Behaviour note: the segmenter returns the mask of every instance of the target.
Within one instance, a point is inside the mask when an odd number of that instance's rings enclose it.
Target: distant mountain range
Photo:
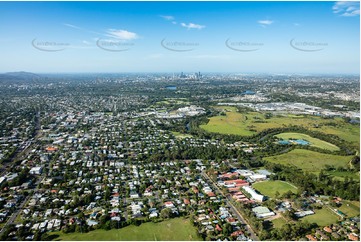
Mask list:
[[[42,76],[34,73],[21,71],[19,72],[11,72],[0,74],[0,83],[3,84],[24,84],[36,82],[45,78]]]

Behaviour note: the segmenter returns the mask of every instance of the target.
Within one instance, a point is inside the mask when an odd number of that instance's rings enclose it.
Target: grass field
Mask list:
[[[354,143],[358,148],[360,145],[360,126],[358,125],[354,125],[347,123],[340,119],[335,119],[334,123],[338,124],[336,127],[327,125],[322,126],[318,128],[311,128],[311,130],[319,131],[324,133],[336,135],[345,140]]]
[[[256,133],[255,131],[252,131],[247,128],[247,119],[246,121],[247,116],[239,113],[233,112],[228,112],[227,111],[226,116],[220,116],[212,117],[207,125],[201,125],[200,127],[205,130],[209,132],[219,133],[226,134],[235,134],[245,136],[249,136]]]
[[[269,157],[265,157],[264,160],[275,163],[283,164],[288,165],[293,165],[305,171],[314,172],[320,171],[326,164],[331,165],[335,167],[346,167],[350,160],[351,160],[352,156],[342,156],[326,154],[321,153],[312,151],[299,149],[295,149],[287,153],[279,155]]]
[[[316,223],[320,226],[326,226],[337,222],[339,217],[334,213],[328,209],[327,208],[323,208],[319,210],[315,210],[315,214],[303,217],[301,220],[303,221],[307,221],[310,223]]]
[[[189,138],[193,137],[193,136],[189,134],[185,134],[178,132],[173,132],[172,130],[172,133],[176,138],[181,139],[185,138]]]
[[[349,201],[345,200],[343,201],[342,202],[342,206],[339,208],[338,209],[349,217],[359,216],[360,214],[360,202],[358,201]]]
[[[202,240],[197,235],[196,228],[192,226],[189,220],[181,218],[177,218],[157,223],[150,222],[140,225],[139,227],[131,225],[121,229],[117,230],[115,229],[107,231],[101,229],[92,231],[87,233],[75,233],[65,234],[61,232],[53,232],[49,234],[55,237],[58,235],[60,236],[53,240],[61,240],[72,241],[76,240],[83,241],[114,241],[118,240],[125,241],[123,240],[132,241],[154,241],[158,240],[165,241],[171,241],[198,240]]]
[[[186,98],[165,98],[164,100],[160,101],[159,101],[155,104],[163,104],[168,105],[173,104],[171,105],[178,104],[176,105],[181,104],[188,105],[189,103]]]
[[[266,129],[273,128],[286,127],[290,125],[294,125],[301,126],[310,130],[322,132],[328,134],[334,134],[347,141],[354,143],[355,147],[359,147],[360,141],[360,130],[359,125],[353,125],[344,121],[342,118],[326,119],[318,116],[304,115],[276,115],[266,120],[264,113],[258,112],[238,113],[236,107],[224,106],[218,106],[214,109],[227,112],[225,116],[217,116],[210,118],[208,124],[199,126],[205,131],[226,134],[233,134],[245,136],[249,136]]]
[[[282,217],[279,217],[279,218],[272,220],[271,220],[273,224],[273,227],[276,228],[280,228],[288,222]]]
[[[262,194],[267,196],[271,198],[275,198],[275,194],[277,190],[281,195],[289,191],[289,190],[293,192],[293,193],[297,193],[297,188],[296,188],[292,185],[286,182],[280,181],[264,181],[262,182],[258,182],[252,185],[252,187],[259,191]]]
[[[360,179],[360,174],[358,172],[344,171],[327,171],[326,174],[327,174],[334,177],[339,180],[345,180],[346,177],[353,178],[355,180],[359,181]]]
[[[277,136],[275,137],[286,140],[293,139],[300,139],[305,140],[309,142],[311,147],[312,146],[315,147],[332,151],[337,151],[340,149],[335,145],[327,142],[310,136],[305,134],[299,133],[283,133],[276,135]]]

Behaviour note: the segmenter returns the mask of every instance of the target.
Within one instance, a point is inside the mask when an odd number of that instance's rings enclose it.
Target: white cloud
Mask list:
[[[160,17],[166,20],[170,21],[176,19],[172,16],[168,15],[160,15]]]
[[[200,29],[198,30],[205,28],[205,27],[206,26],[197,24],[191,23],[188,24],[184,23],[180,23],[181,26],[186,28],[189,29]],[[158,15],[162,18],[168,21],[171,21],[172,24],[177,25],[178,23],[179,22],[175,21],[175,17],[170,15]]]
[[[262,26],[264,27],[272,24],[274,22],[271,20],[259,20],[258,23]]]
[[[187,24],[185,23],[181,23],[181,26],[189,29],[200,29],[198,30],[205,28],[205,27],[206,26],[197,24],[191,23]]]
[[[166,15],[160,15],[160,17],[168,21],[172,21],[170,22],[175,25],[178,23],[175,21],[175,17],[174,16]]]
[[[332,8],[333,12],[333,13],[337,14],[341,16],[349,17],[356,16],[360,15],[360,3],[357,1],[354,2],[350,1],[339,1],[335,3]]]
[[[136,33],[130,32],[126,30],[109,29],[105,32],[107,32],[107,36],[118,39],[125,40],[133,40],[138,38],[139,37]]]
[[[79,27],[71,24],[65,23],[62,25],[72,28],[81,30],[83,29]]]
[[[71,28],[79,30],[93,34],[102,35],[102,33],[97,32],[90,30],[84,29],[86,28],[79,27],[75,25],[67,23],[64,23],[63,25]]]
[[[341,16],[350,17],[356,16],[360,15],[360,10],[356,10],[351,12],[346,12],[341,15]]]

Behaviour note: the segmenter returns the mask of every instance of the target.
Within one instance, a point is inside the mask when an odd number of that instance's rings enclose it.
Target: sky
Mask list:
[[[0,2],[0,72],[25,71],[38,73],[87,72],[197,72],[268,73],[281,74],[360,74],[360,10],[359,2]]]

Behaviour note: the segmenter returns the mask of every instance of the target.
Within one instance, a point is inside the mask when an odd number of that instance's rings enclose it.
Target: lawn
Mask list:
[[[335,167],[347,167],[348,163],[352,158],[352,156],[341,156],[321,153],[307,150],[300,149],[296,149],[287,153],[274,156],[266,157],[263,159],[270,162],[277,163],[287,165],[293,165],[305,171],[314,172],[320,171],[326,164],[331,165]]]
[[[354,125],[347,123],[340,119],[335,119],[334,123],[335,122],[337,126],[328,125],[324,125],[318,128],[311,128],[311,130],[319,131],[324,133],[336,135],[345,140],[353,143],[357,147],[361,146],[360,145],[360,126],[358,125]]]
[[[360,180],[360,176],[359,172],[345,171],[327,171],[326,174],[327,174],[336,178],[336,179],[344,181],[346,177],[353,178],[353,180],[357,180],[358,181]]]
[[[289,191],[289,190],[293,192],[293,193],[297,193],[297,188],[291,184],[288,183],[283,181],[265,181],[261,182],[258,182],[252,185],[252,187],[259,191],[262,194],[267,196],[271,198],[275,198],[275,194],[277,190],[281,195]]]
[[[185,104],[185,105],[189,104],[189,103],[186,98],[165,98],[164,100],[156,102],[158,103],[155,103],[160,105],[163,104],[168,105],[173,104],[171,105],[178,104],[176,105],[181,104]]]
[[[286,140],[293,139],[300,139],[305,140],[309,142],[311,147],[312,146],[315,147],[332,151],[337,151],[340,149],[335,145],[327,142],[310,136],[305,134],[299,133],[283,133],[276,135],[277,136],[275,137]]]
[[[233,134],[245,136],[249,136],[256,133],[255,131],[252,131],[247,128],[247,115],[241,114],[242,113],[230,112],[226,112],[226,116],[220,116],[212,117],[208,123],[208,124],[199,126],[203,129],[209,132],[219,133],[226,134]]]
[[[61,232],[53,232],[48,234],[53,236],[60,235],[56,238],[53,240],[61,240],[72,241],[76,240],[85,241],[114,241],[118,240],[125,241],[153,241],[157,240],[166,241],[173,241],[196,240],[202,240],[197,235],[196,228],[192,226],[189,220],[181,218],[177,218],[157,223],[150,222],[140,225],[139,227],[132,225],[118,230],[114,229],[108,231],[100,229],[96,230],[86,233],[73,233],[65,234]]]
[[[233,134],[245,136],[249,136],[266,129],[273,128],[286,127],[290,125],[294,125],[301,126],[310,130],[322,132],[328,134],[334,134],[345,140],[353,143],[355,147],[359,147],[360,141],[360,130],[359,125],[353,125],[344,121],[342,118],[328,119],[317,116],[307,115],[275,115],[268,119],[265,118],[265,113],[257,112],[238,113],[236,107],[224,106],[218,106],[214,109],[227,112],[225,116],[215,116],[210,118],[208,124],[199,126],[205,131],[226,134]]]
[[[219,111],[228,112],[237,112],[237,108],[233,106],[215,106],[212,108],[214,108]]]
[[[349,217],[359,216],[360,214],[360,202],[358,201],[349,201],[345,200],[343,201],[342,202],[342,206],[339,208],[337,209],[339,210],[345,214]]]
[[[189,134],[185,134],[178,132],[176,132],[172,131],[172,133],[176,138],[181,139],[185,138],[189,138],[193,137],[193,136]]]
[[[315,214],[303,217],[303,218],[300,219],[303,221],[307,221],[310,223],[317,223],[317,225],[321,226],[325,226],[338,222],[339,216],[334,213],[328,209],[327,208],[323,208],[319,210],[314,210]]]
[[[278,228],[278,229],[280,228],[288,222],[282,217],[279,217],[279,218],[271,220],[272,223],[274,228]]]

